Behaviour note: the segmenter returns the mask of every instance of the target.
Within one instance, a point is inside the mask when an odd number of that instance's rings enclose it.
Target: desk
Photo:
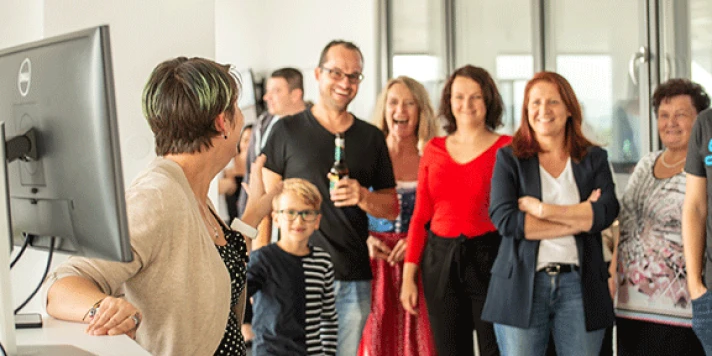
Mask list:
[[[69,345],[80,348],[90,354],[115,356],[132,355],[130,356],[150,355],[150,353],[143,349],[133,340],[126,335],[114,336],[93,336],[85,334],[84,331],[87,326],[86,324],[61,321],[45,315],[43,317],[43,327],[34,329],[17,329],[17,342],[22,356],[27,347],[42,345]],[[73,352],[68,350],[67,355],[78,355],[75,348]],[[52,350],[52,354],[57,356],[56,350]],[[39,353],[39,355],[44,355],[44,353]]]

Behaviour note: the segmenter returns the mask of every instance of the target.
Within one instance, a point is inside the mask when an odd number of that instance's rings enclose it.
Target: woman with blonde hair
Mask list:
[[[434,355],[434,348],[424,303],[420,305],[418,316],[409,315],[400,305],[399,300],[403,261],[405,252],[407,231],[414,207],[420,151],[425,144],[435,133],[434,112],[431,106],[429,97],[423,85],[409,77],[402,76],[390,80],[379,96],[373,118],[373,123],[384,132],[393,166],[400,206],[400,214],[396,220],[377,219],[369,216],[369,226],[371,243],[371,265],[374,277],[372,284],[372,308],[364,330],[358,355]]]

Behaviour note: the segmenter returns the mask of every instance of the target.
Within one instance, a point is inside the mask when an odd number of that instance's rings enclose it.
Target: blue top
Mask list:
[[[382,218],[376,218],[368,214],[369,224],[369,231],[385,233],[385,232],[396,233],[407,233],[411,218],[414,210],[417,181],[411,181],[407,182],[398,180],[396,188],[400,206],[400,212],[396,220],[389,220]]]

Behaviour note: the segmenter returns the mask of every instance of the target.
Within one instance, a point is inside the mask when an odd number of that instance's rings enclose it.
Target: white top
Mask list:
[[[554,177],[546,171],[543,167],[539,167],[541,180],[542,198],[542,202],[547,204],[564,205],[574,205],[580,203],[580,195],[573,175],[573,171],[571,165],[571,159],[569,158],[563,171],[558,177]],[[537,261],[537,270],[544,268],[547,264],[552,263],[572,264],[579,265],[578,253],[574,235],[568,235],[557,238],[542,240],[539,246]]]

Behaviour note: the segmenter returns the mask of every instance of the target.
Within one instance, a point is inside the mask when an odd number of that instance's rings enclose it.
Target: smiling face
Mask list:
[[[332,73],[327,70],[339,71],[348,75],[358,73],[362,73],[363,68],[361,57],[357,51],[349,49],[342,45],[335,45],[328,50],[325,61],[320,68],[315,68],[315,75],[319,85],[320,97],[322,101],[328,108],[341,112],[346,111],[347,106],[355,97],[358,92],[360,83],[351,81],[347,76],[342,76],[340,80],[335,80]],[[325,71],[323,68],[329,68]]]
[[[663,99],[658,108],[657,121],[658,132],[663,145],[672,149],[686,149],[689,139],[692,127],[697,115],[696,109],[689,95],[678,95],[670,98]]]
[[[419,110],[416,99],[406,85],[399,83],[394,83],[388,90],[386,98],[385,115],[389,134],[401,139],[415,135],[417,130],[419,119]]]
[[[306,244],[309,238],[319,226],[321,215],[318,215],[314,221],[305,221],[303,217],[298,215],[294,220],[290,221],[287,213],[280,213],[277,211],[292,211],[299,212],[308,210],[312,211],[316,210],[314,206],[305,203],[298,195],[293,192],[285,192],[279,198],[278,203],[274,206],[273,219],[280,229],[281,238],[293,243],[301,243]]]
[[[463,127],[463,125],[469,125],[473,124],[484,125],[487,112],[484,96],[480,85],[475,80],[465,77],[458,76],[454,80],[451,87],[451,96],[450,101],[453,115],[458,127]]]
[[[528,118],[528,122],[537,138],[548,137],[557,137],[565,135],[565,129],[568,118],[571,114],[566,107],[562,99],[559,91],[555,84],[546,81],[539,81],[532,86],[529,92],[529,99],[527,104]]]

